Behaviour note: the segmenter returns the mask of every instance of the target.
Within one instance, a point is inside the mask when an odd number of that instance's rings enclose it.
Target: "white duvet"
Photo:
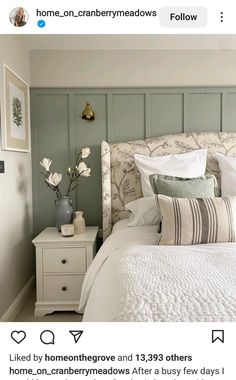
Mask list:
[[[188,321],[192,322],[211,321],[236,321],[236,243],[214,244],[208,244],[193,246],[156,246],[158,237],[155,226],[151,227],[128,227],[124,228],[118,229],[107,239],[96,256],[87,273],[83,286],[80,304],[80,311],[84,311],[84,321]]]

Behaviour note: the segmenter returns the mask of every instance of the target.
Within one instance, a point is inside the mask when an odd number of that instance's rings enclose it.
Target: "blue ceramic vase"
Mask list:
[[[73,214],[72,201],[67,196],[63,196],[58,198],[55,200],[55,218],[56,226],[59,232],[61,231],[61,225],[67,224],[71,224],[73,219]]]

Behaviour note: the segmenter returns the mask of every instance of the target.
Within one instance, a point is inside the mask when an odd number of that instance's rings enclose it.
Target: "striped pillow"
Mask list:
[[[161,237],[158,245],[188,245],[208,243],[227,242],[236,242],[236,197],[208,198],[174,198],[163,195],[158,195],[157,197],[159,210],[162,216]]]

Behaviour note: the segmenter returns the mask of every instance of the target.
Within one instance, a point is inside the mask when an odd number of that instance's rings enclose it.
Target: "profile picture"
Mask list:
[[[26,25],[28,21],[29,17],[28,13],[24,8],[20,7],[16,8],[15,8],[10,12],[9,19],[10,17],[10,22],[16,27],[22,27]]]

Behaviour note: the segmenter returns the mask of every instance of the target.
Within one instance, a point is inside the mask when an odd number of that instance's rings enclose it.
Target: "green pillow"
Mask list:
[[[154,193],[157,194],[162,194],[170,197],[183,198],[194,198],[215,197],[219,196],[219,190],[217,181],[215,175],[205,175],[200,177],[194,178],[186,178],[169,176],[157,174],[149,175],[149,179]]]

